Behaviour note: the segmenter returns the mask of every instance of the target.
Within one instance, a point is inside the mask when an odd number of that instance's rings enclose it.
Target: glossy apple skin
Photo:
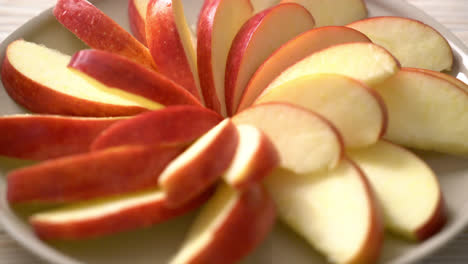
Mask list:
[[[205,1],[200,14],[197,29],[197,50],[198,60],[197,60],[201,85],[206,106],[207,107],[219,113],[222,113],[222,107],[220,101],[225,99],[223,98],[218,98],[215,85],[213,66],[212,62],[213,60],[213,33],[216,14],[221,5],[224,0],[215,0],[213,1]],[[253,11],[252,4],[247,0],[234,0],[241,2],[246,2],[238,5],[245,5],[250,6],[252,13]]]
[[[251,36],[257,27],[256,27],[265,17],[269,11],[268,9],[257,14],[246,22],[241,29],[234,40],[229,54],[227,67],[226,67],[225,90],[225,99],[228,116],[232,116],[234,113],[234,94],[235,84],[239,72],[238,69],[240,64],[242,60],[242,56],[238,56],[230,55],[235,53],[240,54],[239,50],[245,50],[249,42]]]
[[[216,113],[205,108],[190,106],[175,106],[151,112],[144,113],[131,119],[122,121],[112,126],[97,137],[90,147],[94,151],[124,145],[150,145],[163,146],[167,145],[172,146],[187,146],[222,121],[222,117]]]
[[[70,202],[96,198],[105,196],[122,194],[127,192],[138,191],[157,186],[159,175],[167,165],[171,161],[182,152],[182,148],[170,147],[150,148],[148,147],[134,146],[109,149],[98,152],[87,153],[44,162],[36,165],[16,170],[10,173],[7,178],[8,189],[7,194],[8,201],[13,204],[34,202],[47,203],[53,203]]]
[[[147,41],[149,49],[158,68],[158,71],[179,84],[199,99],[201,98],[191,69],[189,63],[175,20],[176,20],[175,13],[172,5],[172,0],[150,0],[147,12],[146,23]]]
[[[235,183],[233,187],[240,189],[244,189],[251,185],[255,182],[260,182],[272,172],[272,170],[279,166],[280,162],[280,158],[278,152],[273,144],[266,135],[262,132],[263,135],[258,149],[255,154],[255,158],[249,163],[248,168],[249,166],[248,172],[244,176],[244,180]]]
[[[59,92],[32,80],[14,68],[6,55],[2,65],[1,74],[3,84],[10,97],[18,103],[34,113],[44,114],[76,116],[100,117],[119,116],[130,116],[150,110],[139,106],[128,106],[102,103],[79,98]]]
[[[108,51],[119,54],[126,57],[151,69],[156,69],[150,53],[148,49],[141,43],[114,21],[93,5],[85,0],[58,0],[54,10],[54,14],[58,21],[62,24],[89,46],[95,49]]]
[[[239,198],[234,207],[226,218],[221,227],[213,234],[213,238],[210,242],[209,245],[192,257],[192,259],[186,264],[194,264],[198,263],[215,264],[221,263],[226,264],[236,263],[249,254],[265,239],[272,229],[276,219],[276,209],[274,203],[266,189],[260,184],[253,184],[241,193]]]
[[[146,16],[146,14],[141,14],[138,10],[135,4],[135,0],[129,0],[128,7],[128,13],[131,31],[136,39],[138,40],[145,45],[147,45],[146,34],[146,24],[145,20],[147,20],[141,16]]]
[[[216,0],[212,1],[205,1],[200,14],[197,29],[197,62],[199,70],[200,82],[205,100],[206,107],[212,109],[221,114],[221,104],[217,95],[214,80],[214,73],[212,67],[212,38],[213,26],[217,10],[222,1],[223,0]]]
[[[228,116],[232,116],[234,115],[239,103],[245,87],[241,87],[242,91],[238,91],[239,87],[236,85],[239,81],[240,74],[243,63],[246,59],[244,55],[248,49],[251,41],[257,33],[262,30],[262,24],[268,24],[264,21],[273,20],[269,18],[273,16],[275,12],[279,12],[278,10],[289,8],[295,6],[300,8],[296,10],[303,10],[303,13],[307,15],[310,22],[309,29],[312,29],[315,24],[314,18],[310,14],[303,6],[293,3],[287,3],[272,7],[256,14],[245,23],[240,30],[233,41],[228,57],[226,68],[225,85],[225,100]],[[239,102],[236,102],[237,93],[239,97]],[[278,45],[278,43],[268,44],[271,45]],[[298,34],[302,33],[308,29],[298,33]],[[267,59],[267,57],[262,59],[263,60]],[[263,61],[258,65],[259,67]]]
[[[280,159],[279,154],[276,148],[272,142],[265,133],[259,130],[260,134],[260,140],[256,149],[254,153],[244,166],[245,168],[242,173],[238,178],[231,182],[225,178],[226,182],[231,185],[238,190],[242,191],[249,187],[252,184],[260,182],[272,172],[276,168],[280,165]],[[241,137],[242,135],[240,132],[239,134]]]
[[[311,29],[315,26],[315,21],[311,14],[301,5],[293,3],[287,3],[274,6],[255,15],[245,23],[235,37],[230,50],[226,66],[225,89],[225,96],[227,112],[228,117],[234,115],[248,81],[263,62],[278,48],[286,42],[304,32]],[[287,28],[283,28],[273,29],[271,25],[277,21],[276,14],[285,14],[290,11],[295,10],[294,13],[288,13],[289,17],[293,15],[301,18],[301,24],[298,22],[291,22],[295,25]],[[258,61],[249,61],[249,56],[245,56],[245,54],[252,51],[252,49],[259,53],[263,49],[267,49],[268,54],[255,55]],[[254,45],[260,37],[257,36],[263,36],[262,40],[265,44],[260,48],[255,49],[250,47],[258,47],[261,45]],[[252,72],[246,70],[248,63],[252,63],[255,68]],[[287,37],[275,39],[273,38],[278,35]],[[282,15],[283,20],[287,20],[286,15]],[[245,77],[249,78],[246,80],[239,80]],[[245,71],[247,75],[241,74]],[[296,17],[295,20],[300,21]],[[290,21],[283,21],[287,23]]]
[[[75,54],[72,58],[68,67],[77,70],[110,87],[115,88],[138,95],[166,106],[177,105],[191,105],[202,106],[199,101],[182,87],[176,83],[164,76],[148,69],[122,56],[116,55],[108,52],[95,50],[84,50]]]
[[[167,174],[162,173],[159,183],[168,196],[168,206],[175,207],[180,206],[189,201],[215,184],[221,178],[223,173],[230,165],[236,150],[238,142],[238,133],[234,124],[230,120],[228,124],[195,156]]]
[[[312,29],[300,35],[284,44],[269,57],[258,69],[254,74],[247,85],[243,93],[238,107],[235,113],[242,111],[252,105],[257,98],[273,79],[266,79],[265,75],[274,73],[278,76],[281,72],[300,60],[316,51],[338,44],[350,42],[371,42],[370,39],[358,31],[350,28],[338,26],[326,26]]]
[[[172,219],[188,213],[196,209],[205,203],[211,195],[211,192],[207,192],[181,207],[175,208],[171,208],[167,207],[165,197],[131,207],[115,212],[104,214],[98,217],[77,221],[55,223],[38,220],[33,217],[29,221],[38,237],[43,240],[61,240],[70,241],[87,239],[91,239],[126,231],[149,227]]]
[[[114,118],[78,118],[57,116],[35,115],[17,115],[13,116],[0,117],[0,155],[16,158],[31,160],[44,160],[82,153],[88,152],[91,144],[100,133],[112,125],[122,120]]]

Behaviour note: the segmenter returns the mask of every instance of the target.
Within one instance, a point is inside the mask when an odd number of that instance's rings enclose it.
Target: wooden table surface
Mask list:
[[[468,0],[406,0],[410,3],[413,4],[426,12],[451,30],[468,46]],[[54,0],[0,0],[0,42],[19,26],[41,11],[53,5],[56,1]],[[468,230],[467,230],[442,250],[420,263],[441,264],[457,264],[468,263]],[[23,249],[4,232],[0,226],[0,264],[29,264],[44,263]]]

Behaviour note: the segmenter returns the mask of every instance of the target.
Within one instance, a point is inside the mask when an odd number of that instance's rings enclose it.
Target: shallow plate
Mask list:
[[[49,245],[37,239],[23,219],[9,208],[5,198],[5,185],[4,176],[7,170],[19,165],[10,160],[0,159],[0,216],[0,220],[6,230],[25,247],[48,262],[65,264],[80,263],[144,264],[149,263],[165,263],[176,252],[191,221],[193,214],[149,229],[136,231],[90,241]],[[442,232],[422,244],[411,244],[389,236],[386,240],[383,254],[380,263],[397,264],[414,262],[433,252],[462,231],[468,221],[468,193],[465,188],[468,184],[468,162],[464,159],[435,154],[422,154],[439,176],[449,211],[449,222]],[[293,263],[297,264],[326,263],[325,259],[316,254],[306,243],[279,223],[265,243],[242,263],[249,264]],[[70,55],[86,47],[55,20],[50,9],[24,25],[3,42],[0,48],[0,59],[3,60],[5,48],[11,42],[19,38],[47,45]],[[452,74],[467,82],[468,49],[448,30],[421,11],[401,0],[367,0],[371,16],[384,15],[395,15],[409,17],[423,21],[439,30],[449,41],[454,51],[456,63]],[[126,13],[127,0],[98,0],[92,2],[126,28],[129,28]],[[12,114],[23,113],[26,111],[15,104],[7,95],[2,87],[0,87],[0,114]],[[195,23],[202,0],[185,0],[184,2],[190,25]]]

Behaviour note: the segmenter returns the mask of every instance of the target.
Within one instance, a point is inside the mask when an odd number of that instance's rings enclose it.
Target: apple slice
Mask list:
[[[415,68],[411,68],[412,71],[417,71],[419,72],[428,74],[433,75],[436,77],[441,78],[447,81],[452,83],[452,84],[457,86],[461,89],[466,90],[464,91],[468,92],[468,84],[467,84],[453,76],[448,74],[436,71],[428,70],[429,69]]]
[[[256,105],[234,116],[233,121],[236,125],[245,124],[254,126],[260,129],[268,136],[275,146],[280,156],[281,164],[283,168],[289,169],[297,173],[309,173],[318,170],[335,167],[339,162],[342,156],[344,146],[341,136],[337,130],[330,122],[318,115],[304,108],[285,103],[265,103],[267,104]]]
[[[184,147],[190,144],[221,122],[223,118],[215,112],[204,108],[191,106],[178,106],[174,107],[169,107],[161,110],[145,113],[131,119],[126,120],[114,125],[107,129],[97,137],[91,146],[91,151],[100,150],[112,147],[127,145],[144,145],[167,146],[179,146]]]
[[[32,111],[38,113],[67,115],[90,116],[94,117],[132,115],[152,109],[161,109],[163,105],[121,90],[108,87],[96,81],[90,82],[90,79],[84,79],[68,69],[67,65],[70,61],[70,57],[42,46],[21,40],[17,40],[8,46],[1,71],[2,82],[9,95],[18,103]]]
[[[160,185],[167,195],[167,202],[169,206],[174,207],[180,206],[189,201],[215,184],[217,180],[221,178],[223,174],[230,165],[233,159],[238,143],[238,133],[236,128],[230,120],[226,119],[208,132],[199,139],[183,153],[169,164],[162,173],[159,180]]]
[[[191,105],[202,106],[200,102],[190,93],[181,86],[161,74],[149,70],[144,67],[121,56],[102,51],[94,50],[85,50],[77,53],[73,56],[68,66],[69,68],[74,70],[84,78],[88,78],[91,83],[94,79],[107,86],[131,93],[159,103],[166,106],[175,105]]]
[[[44,160],[82,153],[88,152],[91,144],[99,134],[113,124],[124,119],[112,118],[84,118],[38,115],[15,115],[0,117],[0,155],[16,158],[31,160]]]
[[[253,104],[254,101],[260,94],[280,73],[300,60],[315,52],[328,47],[339,44],[353,42],[371,42],[364,34],[346,27],[328,26],[330,27],[323,27],[310,30],[300,35],[286,43],[273,53],[258,69],[253,75],[244,91],[239,107],[237,111],[241,111]]]
[[[264,10],[274,6],[278,4],[280,0],[250,0],[254,9],[254,12],[257,13]]]
[[[307,75],[319,73],[331,73],[344,75],[361,81],[370,86],[374,86],[384,81],[398,72],[400,67],[399,63],[390,53],[380,46],[370,43],[358,42],[360,43],[348,43],[336,45],[314,53],[298,62],[282,72],[265,90],[271,89],[284,83]]]
[[[197,49],[199,76],[205,100],[206,106],[226,117],[225,92],[224,86],[227,58],[232,42],[243,24],[252,16],[253,10],[252,6],[249,0],[215,0],[211,1],[206,1],[200,13],[197,30],[198,42]]]
[[[228,116],[234,115],[244,90],[249,80],[261,64],[277,49],[282,45],[291,39],[304,32],[313,28],[315,24],[314,19],[306,9],[297,4],[281,4],[273,7],[255,15],[244,24],[235,38],[229,52],[226,69],[225,84],[225,97]]]
[[[146,20],[147,8],[150,0],[129,0],[128,9],[128,13],[131,30],[136,39],[137,39],[145,45],[147,45],[146,34]]]
[[[113,20],[89,2],[85,0],[58,0],[53,12],[58,21],[84,42],[92,48],[100,50],[104,50],[124,56],[151,69],[155,69],[155,65],[149,51],[145,46],[126,31]]]
[[[438,180],[434,173],[427,164],[417,156],[403,148],[385,141],[381,141],[376,144],[367,148],[352,151],[348,154],[364,171],[371,184],[382,209],[386,224],[386,228],[411,240],[424,240],[436,233],[445,225],[446,218],[444,201]]]
[[[383,225],[378,206],[370,186],[362,171],[351,160],[343,159],[334,170],[301,175],[285,170],[277,170],[265,180],[265,185],[276,204],[279,218],[292,228],[296,232],[307,240],[312,246],[325,255],[331,263],[375,263],[379,256],[383,243]]]
[[[183,6],[180,0],[150,0],[148,7],[146,19],[147,19],[146,29],[148,46],[157,67],[158,71],[181,85],[201,101],[203,102],[198,73],[195,50],[193,46],[191,33],[184,14]]]
[[[235,155],[231,164],[224,175],[224,179],[229,185],[234,187],[237,189],[242,190],[249,186],[254,182],[259,182],[268,175],[269,175],[272,170],[279,166],[280,160],[279,155],[275,147],[268,137],[261,131],[254,126],[246,125],[239,125],[237,128],[239,135],[239,141]]]
[[[455,154],[468,154],[468,142],[465,138],[468,134],[468,92],[460,88],[451,82],[434,75],[411,69],[403,68],[399,73],[379,86],[375,87],[386,103],[389,114],[389,124],[385,138],[395,143],[409,147]]]
[[[258,98],[255,103],[258,104],[277,101],[286,102],[307,108],[320,114],[334,124],[342,135],[347,148],[358,148],[368,146],[377,142],[385,133],[388,118],[386,108],[382,98],[374,91],[361,82],[355,80],[341,75],[327,74],[314,74],[290,81],[267,91]]]
[[[329,26],[343,26],[349,23],[366,18],[368,14],[367,8],[364,0],[282,0],[281,3],[297,3],[303,5],[313,15],[316,20],[316,27]]]
[[[190,212],[203,204],[210,197],[208,192],[181,207],[177,208],[170,208],[166,206],[166,197],[163,191],[155,189],[119,196],[102,198],[94,200],[77,203],[60,208],[32,215],[30,222],[34,230],[38,237],[44,240],[74,240],[91,239],[121,232],[143,228],[167,221]]]
[[[384,47],[398,59],[403,67],[410,67],[430,69],[436,71],[451,70],[453,63],[453,55],[451,47],[445,38],[433,28],[419,21],[407,18],[399,17],[375,17],[351,23],[347,26],[360,31],[365,34],[375,43]]]
[[[200,214],[195,220],[182,247],[173,259],[169,261],[170,264],[215,263],[232,264],[236,263],[246,256],[258,246],[266,237],[272,228],[275,221],[276,214],[274,204],[267,191],[259,184],[254,184],[250,186],[243,192],[239,192],[227,185],[223,184],[218,189],[215,194],[202,209]]]
[[[9,203],[28,203],[32,202],[53,203],[68,202],[96,198],[105,196],[122,194],[126,192],[137,191],[157,186],[159,175],[170,162],[181,153],[182,148],[170,147],[148,147],[134,146],[116,148],[52,160],[28,167],[16,170],[9,174],[7,179],[8,189],[7,195]]]

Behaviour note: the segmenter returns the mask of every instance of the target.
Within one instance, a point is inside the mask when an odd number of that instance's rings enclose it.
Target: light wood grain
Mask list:
[[[407,0],[407,1],[423,10],[450,29],[468,46],[468,0]],[[43,10],[53,5],[56,0],[0,0],[0,42],[10,34],[16,28]],[[468,229],[445,248],[421,263],[438,264],[457,264],[468,263]],[[0,226],[0,264],[29,264],[44,263],[39,260],[21,247],[3,231]]]

